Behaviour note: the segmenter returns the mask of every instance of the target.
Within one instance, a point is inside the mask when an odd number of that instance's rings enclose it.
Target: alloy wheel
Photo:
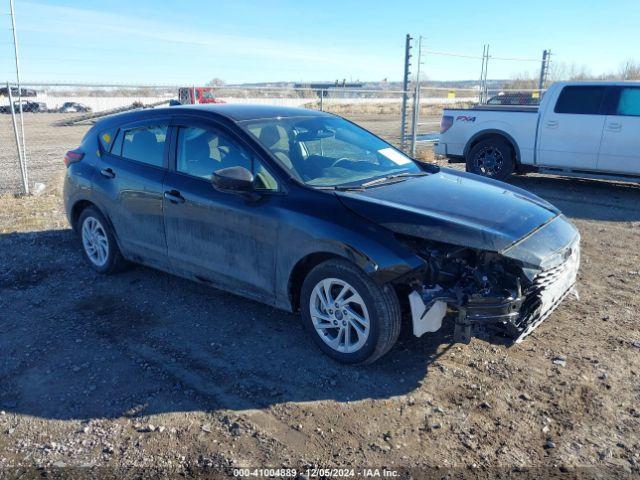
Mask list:
[[[353,286],[343,280],[335,278],[327,278],[317,283],[312,292],[309,305],[311,318],[315,329],[320,338],[332,349],[341,353],[352,353],[358,351],[367,341],[370,331],[370,321],[369,314],[363,299]]]
[[[81,237],[84,250],[90,261],[97,267],[101,267],[106,264],[109,254],[109,241],[105,229],[98,219],[94,217],[87,217],[82,224]]]
[[[486,146],[479,151],[475,156],[474,160],[477,171],[481,173],[482,175],[490,177],[495,177],[499,175],[504,165],[504,156],[500,150],[492,146]]]

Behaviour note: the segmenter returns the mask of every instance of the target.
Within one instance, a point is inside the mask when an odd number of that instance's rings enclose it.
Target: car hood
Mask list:
[[[411,177],[401,182],[373,187],[360,191],[338,191],[337,195],[346,207],[360,215],[394,232],[434,241],[491,251],[500,252],[552,220],[560,214],[557,209],[545,201],[526,191],[510,185],[470,174],[442,168],[439,172],[421,177]]]

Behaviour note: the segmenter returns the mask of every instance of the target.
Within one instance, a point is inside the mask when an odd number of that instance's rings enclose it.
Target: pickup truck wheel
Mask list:
[[[395,343],[400,332],[401,316],[398,299],[393,288],[387,285],[379,286],[356,266],[344,260],[337,259],[324,262],[315,267],[305,278],[302,288],[300,302],[303,322],[319,348],[326,354],[339,362],[348,364],[363,363],[371,363],[386,353]]]
[[[507,142],[501,139],[489,139],[478,142],[469,152],[466,161],[466,171],[498,180],[504,180],[510,176],[515,170],[515,162],[511,147]]]

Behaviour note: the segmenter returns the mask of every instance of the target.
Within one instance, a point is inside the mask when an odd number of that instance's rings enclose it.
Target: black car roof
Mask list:
[[[212,114],[212,116],[223,117],[234,122],[274,118],[331,116],[331,114],[315,110],[282,106],[247,104],[206,104],[202,105],[181,105],[163,108],[143,109],[111,115],[96,123],[102,126],[138,121],[169,114],[174,115],[178,113],[199,113]]]
[[[283,117],[318,116],[330,116],[327,113],[315,110],[282,106],[255,104],[205,104],[203,105],[186,105],[173,107],[173,110],[180,110],[207,111],[221,115],[235,121],[251,120],[273,118]]]

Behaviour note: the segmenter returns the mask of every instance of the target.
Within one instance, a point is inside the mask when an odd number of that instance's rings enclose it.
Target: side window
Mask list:
[[[291,135],[286,129],[279,125],[273,125],[272,122],[266,122],[263,124],[256,124],[249,126],[249,131],[259,140],[261,144],[268,148],[275,157],[288,169],[293,169],[292,157],[296,154],[290,150]],[[301,155],[305,157],[308,155]]]
[[[254,184],[256,189],[260,190],[277,191],[278,189],[278,185],[276,180],[268,170],[258,160],[254,160],[254,167],[252,172],[255,178]]]
[[[124,132],[123,130],[119,130],[117,134],[115,139],[112,141],[112,145],[111,152],[114,155],[121,156],[122,152],[122,146],[123,142]]]
[[[640,88],[623,88],[620,93],[620,97],[617,109],[617,115],[634,116],[640,116]]]
[[[606,87],[578,86],[569,86],[564,88],[561,92],[555,107],[555,113],[568,114],[588,114],[595,115],[599,114]]]
[[[105,152],[110,152],[116,133],[116,129],[112,129],[101,132],[99,135],[99,141],[102,148]]]
[[[167,134],[168,126],[164,125],[160,126],[152,126],[138,127],[121,131],[115,143],[120,141],[120,135],[122,135],[122,139],[121,156],[128,159],[159,167],[163,167],[163,153]],[[119,154],[115,150],[113,154]]]
[[[209,180],[215,171],[225,168],[240,166],[245,168],[253,173],[256,181],[256,189],[277,190],[277,182],[265,167],[249,152],[226,135],[217,131],[192,127],[184,127],[179,129],[178,134],[177,163],[176,168],[178,172]]]

